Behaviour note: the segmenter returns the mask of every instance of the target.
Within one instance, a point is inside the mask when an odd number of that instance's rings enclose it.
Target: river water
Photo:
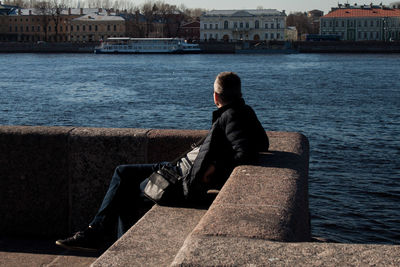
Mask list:
[[[0,125],[37,125],[147,128],[204,129],[210,128],[210,114],[215,108],[212,101],[213,81],[218,72],[229,70],[237,72],[242,78],[244,98],[255,110],[266,131],[294,131],[304,133],[309,139],[311,148],[309,185],[313,235],[339,242],[352,243],[400,244],[400,84],[400,54],[307,54],[279,55],[119,55],[65,54],[0,54]]]

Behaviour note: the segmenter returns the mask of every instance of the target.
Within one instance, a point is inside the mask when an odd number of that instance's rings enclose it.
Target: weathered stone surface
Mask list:
[[[346,244],[318,243],[286,243],[246,238],[205,236],[199,237],[195,236],[186,240],[181,250],[174,260],[172,266],[400,266],[400,246],[380,245]]]
[[[65,155],[67,150],[67,136],[73,128],[67,127],[35,127],[13,126],[1,126],[0,131],[0,213],[2,217],[0,221],[0,233],[10,235],[35,235],[48,236],[67,231],[68,227],[67,217],[68,213],[68,180],[67,163]]]
[[[152,130],[147,134],[148,140],[148,162],[172,161],[173,160],[184,152],[190,149],[191,144],[195,143],[208,133],[207,131],[201,130]]]
[[[193,229],[200,219],[207,210],[167,207],[162,207],[156,205],[123,236],[100,257],[92,266],[98,267],[99,266],[168,266],[172,261],[182,245],[186,237]]]
[[[100,206],[102,200],[106,192],[113,173],[116,166],[124,164],[142,163],[146,161],[147,141],[146,137],[147,129],[117,129],[95,128],[77,128],[70,133],[69,142],[69,163],[68,170],[70,177],[70,205],[71,231],[75,231],[87,226]]]
[[[285,241],[307,241],[311,239],[309,225],[307,176],[308,164],[308,143],[301,134],[282,134],[287,138],[280,138],[279,143],[283,144],[283,151],[272,151],[263,155],[260,166],[240,166],[235,169],[222,189],[207,213],[191,235],[250,237],[272,240]],[[271,147],[274,147],[278,138],[271,138]]]
[[[85,253],[73,251],[67,251],[55,245],[53,240],[39,239],[5,238],[0,236],[0,267],[12,267],[16,266],[21,267],[28,266],[26,267],[37,266],[88,266],[95,261],[98,256],[98,253]]]

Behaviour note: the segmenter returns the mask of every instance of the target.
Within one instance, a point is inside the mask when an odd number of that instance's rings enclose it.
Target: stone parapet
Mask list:
[[[45,237],[63,236],[87,226],[100,205],[115,167],[120,164],[141,163],[172,160],[185,150],[192,143],[200,139],[207,132],[188,130],[167,130],[56,127],[6,126],[0,126],[0,213],[4,215],[0,222],[0,232],[4,235],[36,236]]]

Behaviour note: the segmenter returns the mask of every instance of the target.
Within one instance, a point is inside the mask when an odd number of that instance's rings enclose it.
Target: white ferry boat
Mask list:
[[[121,37],[119,38],[109,38],[99,46],[95,48],[95,53],[135,53],[198,53],[201,51],[198,44],[188,44],[185,40],[178,38],[137,38]]]

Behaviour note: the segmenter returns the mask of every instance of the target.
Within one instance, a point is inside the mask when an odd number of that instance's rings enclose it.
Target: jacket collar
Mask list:
[[[227,110],[231,108],[234,108],[239,107],[245,105],[245,102],[243,98],[241,98],[233,102],[223,106],[224,107],[219,108],[213,112],[212,117],[213,117],[212,121],[213,123]]]

